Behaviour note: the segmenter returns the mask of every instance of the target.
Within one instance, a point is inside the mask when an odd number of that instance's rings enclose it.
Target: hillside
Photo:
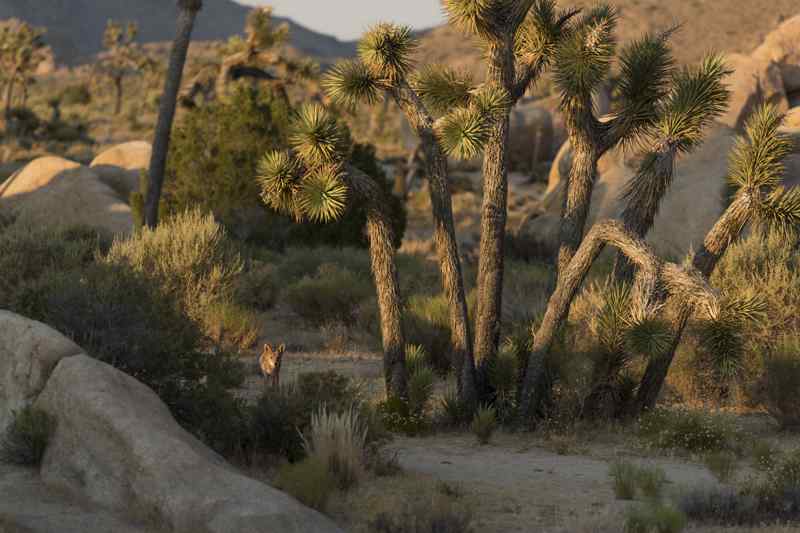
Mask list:
[[[675,57],[681,65],[698,61],[707,51],[733,52],[751,52],[782,20],[800,12],[800,6],[796,0],[772,0],[765,2],[730,0],[608,0],[620,9],[621,15],[618,32],[621,41],[625,42],[637,37],[648,31],[658,31],[680,24],[680,28],[672,40]],[[420,59],[427,63],[442,63],[466,69],[478,75],[482,73],[484,68],[480,60],[482,51],[461,33],[447,26],[441,26],[431,31],[424,37],[419,55]],[[589,7],[596,4],[596,0],[560,0],[561,6],[574,6]]]
[[[90,57],[99,50],[105,25],[108,19],[138,22],[140,31],[140,40],[144,42],[171,41],[175,32],[176,9],[174,1],[164,0],[0,0],[0,19],[17,18],[48,29],[47,42],[53,46],[58,63],[75,64]],[[249,9],[230,0],[205,0],[204,8],[199,17],[194,38],[200,40],[220,40],[241,32]],[[301,52],[322,60],[351,55],[354,51],[354,44],[342,42],[334,38],[314,32],[288,20],[291,28],[292,45]]]

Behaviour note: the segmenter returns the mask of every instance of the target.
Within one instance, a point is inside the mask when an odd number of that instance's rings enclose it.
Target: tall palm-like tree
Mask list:
[[[396,102],[420,140],[429,187],[434,225],[434,237],[441,269],[444,292],[449,302],[453,367],[457,377],[460,398],[466,405],[477,405],[476,378],[465,290],[455,231],[448,177],[448,155],[469,159],[479,154],[487,139],[490,124],[507,111],[510,101],[508,93],[501,87],[490,85],[476,88],[467,75],[445,68],[426,68],[414,74],[412,56],[418,46],[410,28],[381,22],[368,31],[359,43],[359,60],[339,63],[322,82],[334,103],[352,109],[360,102],[377,103],[382,92],[386,92]]]
[[[558,11],[555,0],[445,0],[443,4],[452,24],[468,33],[477,35],[486,47],[487,66],[486,83],[504,89],[509,96],[511,105],[515,104],[538,79],[550,63],[560,42],[570,33],[569,22],[578,11]],[[486,134],[483,164],[483,197],[479,261],[477,283],[478,291],[474,346],[479,388],[482,394],[486,394],[488,370],[497,353],[501,330],[502,293],[504,270],[504,248],[507,214],[509,129],[510,107],[490,124]]]
[[[311,103],[299,109],[291,127],[290,142],[291,150],[267,153],[258,168],[263,200],[271,207],[293,216],[299,220],[307,219],[319,222],[335,220],[343,214],[349,199],[367,206],[367,229],[373,276],[377,292],[384,353],[384,370],[387,395],[407,399],[407,383],[400,294],[395,256],[393,231],[388,210],[390,201],[375,181],[358,169],[346,163],[350,148],[350,139],[348,130],[321,106]]]
[[[122,24],[109,20],[103,35],[103,45],[105,52],[99,63],[95,65],[95,71],[110,80],[113,84],[115,97],[114,114],[118,115],[122,109],[123,95],[123,84],[126,77],[141,71],[146,60],[145,56],[136,42],[138,31],[138,26],[132,22],[123,27]]]
[[[27,94],[27,84],[31,78],[31,74],[45,58],[45,45],[43,39],[46,30],[33,27],[26,23],[13,20],[3,25],[0,35],[0,56],[5,72],[6,79],[5,96],[5,115],[8,120],[13,105],[14,89],[17,83],[23,84],[23,93]]]
[[[172,126],[174,119],[178,96],[192,33],[197,15],[203,6],[202,0],[178,0],[178,17],[177,34],[174,40],[167,72],[164,91],[160,101],[160,106],[149,170],[149,180],[144,209],[145,222],[148,227],[153,228],[158,224],[158,210],[163,184]]]

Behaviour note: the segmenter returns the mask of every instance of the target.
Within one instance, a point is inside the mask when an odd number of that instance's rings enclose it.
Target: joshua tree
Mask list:
[[[448,178],[448,155],[469,159],[477,155],[485,144],[491,123],[508,111],[510,96],[504,88],[491,85],[476,88],[467,76],[449,69],[427,68],[412,75],[412,56],[417,47],[410,28],[381,22],[366,33],[358,45],[359,60],[340,62],[322,82],[334,103],[353,110],[359,102],[377,103],[383,91],[396,102],[420,140],[429,187],[434,221],[434,236],[441,268],[444,291],[450,305],[450,318],[453,367],[457,376],[460,399],[468,405],[475,406],[478,398],[465,291],[454,226]]]
[[[5,118],[9,118],[12,105],[15,85],[19,82],[23,85],[24,93],[27,93],[27,84],[31,78],[31,74],[45,58],[43,36],[46,30],[33,27],[25,23],[12,20],[4,24],[0,36],[0,55],[6,75],[5,106]]]
[[[271,7],[255,8],[248,15],[245,28],[246,38],[234,37],[225,46],[223,51],[224,57],[217,77],[215,90],[218,98],[226,95],[231,82],[243,78],[270,82],[274,89],[288,104],[289,100],[286,91],[286,84],[302,80],[314,78],[317,74],[317,66],[312,60],[298,61],[286,58],[280,52],[280,47],[289,38],[289,29],[286,23],[274,27]],[[265,70],[262,66],[281,70],[280,76]]]
[[[350,147],[349,131],[322,107],[314,103],[301,108],[295,116],[290,137],[291,150],[267,153],[258,168],[263,200],[272,208],[294,216],[297,220],[330,221],[343,215],[349,197],[367,206],[367,228],[373,275],[377,291],[384,352],[384,370],[387,395],[407,398],[407,384],[400,295],[393,242],[393,230],[387,210],[388,200],[376,181],[358,169],[346,163]]]
[[[537,80],[550,63],[558,46],[570,34],[569,21],[576,15],[576,11],[558,11],[555,0],[444,0],[444,5],[451,24],[467,32],[478,36],[486,48],[487,66],[486,83],[491,86],[502,88],[509,97],[511,105],[515,104]],[[487,371],[496,354],[500,337],[505,238],[507,213],[507,190],[509,123],[510,105],[482,133],[485,137],[483,168],[483,198],[478,276],[477,280],[478,294],[474,347],[478,370],[479,389],[485,394]],[[447,103],[446,92],[454,88],[444,80],[428,89],[431,94]]]
[[[145,223],[151,228],[155,228],[158,222],[158,210],[169,148],[170,135],[175,114],[178,95],[180,89],[182,77],[195,20],[198,13],[203,7],[202,0],[178,0],[178,24],[177,34],[173,43],[163,94],[161,98],[158,120],[155,133],[149,171],[149,183],[145,205]]]
[[[138,33],[138,29],[136,23],[130,23],[125,27],[109,19],[104,33],[103,40],[104,56],[96,67],[98,72],[111,80],[115,90],[115,97],[114,114],[118,115],[122,109],[123,93],[123,82],[126,77],[141,70],[144,56],[135,41]]]
[[[793,142],[778,131],[784,117],[772,106],[762,106],[748,119],[745,136],[739,139],[730,157],[729,181],[736,189],[732,202],[706,236],[702,245],[692,258],[692,266],[708,280],[731,243],[738,239],[746,226],[753,222],[768,225],[788,235],[793,233],[800,224],[800,190],[796,188],[786,190],[781,184],[783,169],[783,160],[792,152]],[[653,407],[662,388],[683,332],[691,315],[686,302],[678,301],[679,309],[671,323],[672,341],[664,355],[652,359],[648,365],[639,387],[633,412]]]

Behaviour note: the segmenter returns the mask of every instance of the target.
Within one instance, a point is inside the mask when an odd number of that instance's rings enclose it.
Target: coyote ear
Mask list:
[[[278,351],[280,352],[284,352],[285,350],[285,344],[283,343],[278,346]]]
[[[271,351],[272,348],[271,348],[270,344],[266,343],[268,344],[264,344],[264,350],[267,351]]]

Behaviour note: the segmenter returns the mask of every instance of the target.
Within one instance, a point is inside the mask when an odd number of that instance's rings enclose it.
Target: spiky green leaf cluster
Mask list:
[[[794,187],[787,189],[780,185],[769,193],[763,201],[756,204],[756,221],[778,232],[786,238],[792,238],[796,236],[800,227],[800,188]]]
[[[444,151],[449,155],[460,159],[467,160],[477,157],[483,149],[489,138],[492,126],[496,120],[509,110],[511,100],[506,90],[493,85],[485,84],[472,93],[469,106],[454,109],[437,122],[437,135]]]
[[[793,145],[790,139],[779,131],[784,118],[774,105],[764,105],[758,107],[746,123],[745,136],[738,139],[731,156],[729,177],[732,182],[752,196],[757,195],[765,188],[772,189],[780,184],[784,168],[783,160],[792,152]]]
[[[381,91],[380,81],[364,63],[357,61],[347,60],[338,63],[326,74],[322,81],[322,87],[335,103],[353,111],[359,103],[375,104],[379,99]]]
[[[567,22],[575,15],[576,11],[560,11],[555,0],[538,0],[531,9],[524,22],[520,27],[515,38],[515,52],[519,61],[531,65],[539,65],[544,66],[550,63],[556,53],[560,41],[568,35],[571,30]]]
[[[443,115],[456,107],[465,107],[469,104],[474,84],[472,77],[469,73],[441,66],[427,65],[410,78],[411,86],[417,93],[427,108],[432,112],[438,115]]]
[[[656,358],[666,353],[670,347],[673,340],[673,336],[668,323],[662,319],[654,317],[650,317],[630,323],[626,336],[627,346],[632,352],[653,358]]]
[[[504,24],[513,7],[514,0],[442,0],[442,4],[450,24],[466,32],[490,39],[501,37],[504,30]]]
[[[675,72],[672,78],[671,89],[659,107],[659,118],[652,133],[653,139],[662,140],[670,144],[680,153],[687,153],[702,142],[703,130],[724,112],[729,102],[730,93],[723,83],[724,79],[731,74],[721,55],[710,55],[705,57],[698,67],[687,67]]]
[[[306,104],[298,110],[291,126],[289,138],[289,142],[298,156],[306,166],[311,168],[339,161],[349,148],[350,143],[349,132],[345,126],[318,104]]]
[[[296,199],[297,205],[305,216],[316,222],[328,222],[339,218],[345,211],[348,190],[342,179],[342,171],[340,166],[336,164],[326,164],[315,167],[304,176],[297,191]]]
[[[658,103],[667,93],[669,88],[669,79],[674,67],[674,61],[668,41],[672,31],[654,35],[648,34],[626,46],[620,54],[620,78],[618,87],[620,100],[620,105],[615,115],[614,127],[618,130],[616,134],[624,144],[636,141],[657,119]]]
[[[273,23],[272,7],[267,7],[255,8],[248,13],[245,29],[248,37],[248,44],[259,49],[269,49],[284,43],[289,38],[289,28],[287,22],[275,27]]]
[[[406,77],[410,71],[413,63],[412,56],[418,46],[411,29],[406,26],[400,26],[388,23],[379,23],[370,29],[363,37],[358,45],[358,54],[360,59],[375,77],[385,79],[392,83],[396,82]]]
[[[298,189],[301,176],[301,168],[297,161],[287,151],[275,151],[266,153],[259,163],[257,179],[261,187],[261,196],[264,203],[279,212],[292,215],[297,215],[295,200],[295,195]]]
[[[564,98],[587,97],[597,85],[607,77],[614,55],[616,47],[615,31],[618,15],[616,10],[605,4],[594,8],[581,18],[575,30],[561,42],[556,51],[554,66],[554,79]]]

